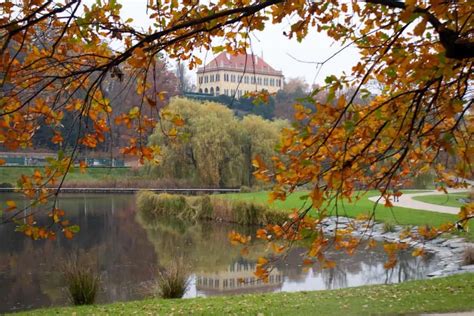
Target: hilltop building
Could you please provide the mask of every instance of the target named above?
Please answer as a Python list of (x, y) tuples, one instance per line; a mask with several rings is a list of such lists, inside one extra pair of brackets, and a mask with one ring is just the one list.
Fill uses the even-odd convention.
[(197, 88), (199, 93), (204, 93), (214, 95), (224, 95), (239, 98), (248, 92), (266, 90), (271, 93), (277, 92), (278, 90), (282, 89), (284, 76), (281, 71), (276, 70), (266, 63), (262, 58), (252, 54), (247, 54), (233, 55), (226, 53), (221, 53), (205, 66), (198, 69), (197, 74)]

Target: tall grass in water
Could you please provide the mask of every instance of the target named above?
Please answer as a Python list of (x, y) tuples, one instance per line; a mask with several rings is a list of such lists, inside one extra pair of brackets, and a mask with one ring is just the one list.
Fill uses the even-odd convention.
[(158, 271), (156, 279), (152, 287), (152, 294), (159, 297), (164, 298), (182, 298), (187, 290), (189, 285), (189, 275), (190, 277), (189, 268), (181, 257), (175, 262), (171, 265), (163, 269)]
[(138, 193), (137, 201), (138, 209), (141, 213), (145, 213), (147, 217), (152, 216), (169, 216), (184, 220), (190, 220), (209, 219), (246, 225), (282, 224), (287, 219), (288, 213), (272, 209), (267, 205), (247, 201), (229, 200), (220, 197), (198, 196), (189, 196), (165, 194), (157, 194), (147, 191), (142, 191)]
[(97, 272), (87, 264), (81, 263), (76, 259), (71, 259), (63, 266), (63, 276), (66, 283), (69, 297), (71, 301), (74, 305), (89, 305), (94, 303), (99, 289), (100, 279)]

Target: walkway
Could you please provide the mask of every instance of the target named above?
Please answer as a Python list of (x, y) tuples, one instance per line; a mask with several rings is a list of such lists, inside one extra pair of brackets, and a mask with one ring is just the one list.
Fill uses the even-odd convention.
[[(406, 193), (402, 194), (399, 198), (399, 202), (392, 202), (393, 206), (402, 207), (415, 209), (442, 213), (455, 214), (459, 213), (459, 207), (454, 207), (432, 204), (419, 201), (413, 199), (413, 197), (419, 196), (434, 195), (441, 195), (446, 193), (434, 190), (418, 193)], [(448, 189), (448, 193), (461, 193), (468, 192), (468, 189)], [(374, 196), (376, 197), (370, 197), (369, 200), (376, 202), (380, 197)], [(379, 203), (383, 204), (384, 200), (380, 198)]]

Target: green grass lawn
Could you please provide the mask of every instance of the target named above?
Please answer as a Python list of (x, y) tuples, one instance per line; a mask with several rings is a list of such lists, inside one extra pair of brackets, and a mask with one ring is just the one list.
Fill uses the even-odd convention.
[(412, 198), (415, 200), (427, 203), (454, 207), (460, 207), (464, 204), (458, 201), (458, 200), (462, 198), (466, 198), (468, 197), (467, 193), (460, 193), (458, 194), (452, 194), (434, 195), (430, 195), (414, 197)]
[[(425, 225), (438, 226), (444, 223), (457, 220), (457, 216), (449, 214), (425, 211), (414, 209), (399, 207), (386, 208), (383, 204), (383, 200), (377, 205), (375, 215), (375, 220), (382, 222), (389, 222), (401, 225)], [(337, 215), (351, 217), (353, 218), (360, 214), (368, 214), (372, 212), (374, 206), (374, 202), (370, 201), (368, 197), (378, 196), (379, 192), (374, 190), (368, 192), (359, 200), (352, 203), (345, 203), (344, 208), (340, 207), (337, 212)], [(303, 204), (301, 197), (307, 195), (308, 192), (299, 191), (292, 194), (284, 201), (275, 201), (273, 204), (276, 209), (278, 209), (290, 211), (295, 208), (299, 209)], [(253, 192), (251, 193), (225, 194), (225, 197), (232, 199), (250, 200), (255, 202), (264, 203), (268, 203), (268, 192)], [(470, 228), (468, 233), (463, 233), (469, 240), (474, 240), (474, 221), (470, 221)], [(333, 207), (333, 205), (329, 205), (328, 210), (330, 210), (332, 215), (336, 215), (336, 211)], [(421, 191), (403, 191), (406, 193), (413, 193)], [(314, 211), (310, 211), (312, 212), (314, 216)]]
[(334, 290), (288, 293), (257, 294), (174, 300), (152, 299), (103, 305), (44, 309), (22, 313), (26, 315), (117, 315), (144, 314), (163, 315), (187, 315), (191, 314), (206, 315), (322, 315), (348, 316), (353, 315), (389, 315), (412, 314), (437, 312), (474, 311), (474, 273), (460, 275), (427, 280), (411, 281), (393, 285), (376, 285)]
[[(118, 168), (96, 167), (89, 167), (85, 173), (81, 173), (78, 167), (69, 172), (66, 179), (70, 181), (94, 181), (101, 180), (105, 178), (120, 178), (132, 175), (131, 174), (131, 170), (128, 168)], [(21, 175), (26, 175), (31, 176), (36, 169), (42, 171), (43, 167), (40, 166), (36, 167), (10, 167), (2, 166), (0, 169), (0, 183), (8, 183), (16, 187), (16, 184)]]

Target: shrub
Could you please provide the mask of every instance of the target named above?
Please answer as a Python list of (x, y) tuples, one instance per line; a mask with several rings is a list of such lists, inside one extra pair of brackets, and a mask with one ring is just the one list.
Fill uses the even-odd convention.
[(252, 192), (252, 189), (248, 186), (242, 185), (240, 188), (240, 193), (248, 193)]
[(185, 210), (187, 210), (187, 214), (184, 216), (180, 216), (189, 219), (212, 219), (213, 215), (213, 209), (210, 198), (207, 194), (203, 196), (191, 197), (185, 197), (186, 206)]
[(474, 247), (470, 246), (471, 247), (466, 247), (463, 254), (463, 265), (470, 265), (474, 264)]
[(396, 225), (391, 222), (384, 222), (382, 229), (384, 233), (393, 232), (397, 231), (396, 230)]
[(89, 266), (84, 264), (80, 264), (77, 260), (70, 260), (65, 265), (63, 269), (63, 274), (66, 285), (67, 285), (68, 295), (71, 301), (75, 305), (89, 305), (94, 303), (98, 292), (100, 279), (98, 274)]
[(156, 279), (152, 287), (152, 293), (154, 296), (158, 296), (162, 298), (182, 298), (186, 291), (189, 285), (189, 269), (182, 258), (180, 258), (170, 266), (162, 270), (158, 271)]
[(178, 217), (182, 217), (183, 215), (187, 215), (188, 207), (185, 197), (180, 195), (175, 195), (163, 193), (164, 194), (156, 194), (152, 192), (148, 191), (139, 191), (137, 198), (138, 209), (142, 211), (152, 213), (155, 215), (173, 215)]
[(0, 188), (13, 188), (13, 185), (11, 183), (3, 182), (4, 183), (0, 183)]

